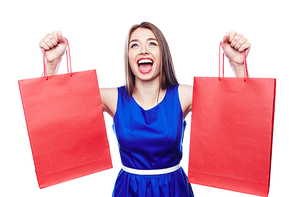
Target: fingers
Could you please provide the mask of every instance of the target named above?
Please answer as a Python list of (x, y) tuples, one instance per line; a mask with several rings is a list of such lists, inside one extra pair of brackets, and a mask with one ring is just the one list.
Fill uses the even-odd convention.
[(225, 37), (225, 41), (229, 40), (228, 41), (229, 45), (233, 48), (241, 52), (245, 50), (249, 50), (251, 46), (251, 43), (241, 34), (239, 34), (233, 31), (232, 31), (228, 33), (228, 35), (223, 38), (223, 42)]
[(41, 40), (39, 44), (40, 48), (42, 48), (46, 50), (49, 50), (57, 46), (59, 43), (64, 41), (64, 37), (63, 39), (62, 34), (63, 33), (56, 31), (55, 32), (48, 34)]

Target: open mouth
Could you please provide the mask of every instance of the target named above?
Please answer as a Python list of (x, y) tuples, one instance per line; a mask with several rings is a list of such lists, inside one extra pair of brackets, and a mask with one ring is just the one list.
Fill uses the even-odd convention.
[(141, 73), (145, 74), (149, 73), (152, 69), (153, 65), (153, 60), (149, 58), (143, 58), (139, 59), (137, 63), (138, 63), (138, 68)]

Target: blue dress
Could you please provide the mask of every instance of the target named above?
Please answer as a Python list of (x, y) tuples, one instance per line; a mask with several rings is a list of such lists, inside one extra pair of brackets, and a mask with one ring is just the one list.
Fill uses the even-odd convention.
[[(184, 131), (186, 123), (183, 119), (183, 113), (180, 104), (177, 85), (169, 87), (163, 100), (157, 105), (151, 109), (145, 110), (140, 106), (136, 102), (132, 96), (128, 99), (128, 95), (124, 87), (118, 88), (118, 97), (117, 110), (114, 119), (113, 129), (118, 140), (120, 153), (122, 164), (127, 167), (135, 169), (145, 170), (170, 168), (180, 163), (182, 156), (182, 144)], [(116, 181), (113, 193), (113, 197), (190, 197), (194, 196), (186, 175), (183, 169), (181, 168), (176, 171), (167, 174), (155, 175), (143, 175), (131, 174), (121, 169)]]

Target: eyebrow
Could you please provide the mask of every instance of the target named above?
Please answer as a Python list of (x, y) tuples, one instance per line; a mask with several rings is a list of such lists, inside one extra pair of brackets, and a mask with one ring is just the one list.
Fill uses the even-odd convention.
[[(138, 42), (140, 40), (138, 39), (134, 39), (130, 41), (130, 43), (133, 42)], [(157, 41), (157, 39), (155, 38), (149, 38), (146, 40), (153, 40)]]

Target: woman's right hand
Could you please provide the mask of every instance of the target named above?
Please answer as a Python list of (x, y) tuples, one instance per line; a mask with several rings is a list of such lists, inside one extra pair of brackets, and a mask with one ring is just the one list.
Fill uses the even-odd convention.
[(39, 46), (41, 49), (42, 51), (44, 48), (45, 52), (45, 56), (47, 61), (46, 63), (47, 71), (48, 75), (52, 75), (56, 73), (57, 67), (58, 66), (67, 47), (67, 43), (65, 39), (62, 35), (62, 32), (58, 31), (55, 31), (55, 32), (48, 34), (40, 41)]

